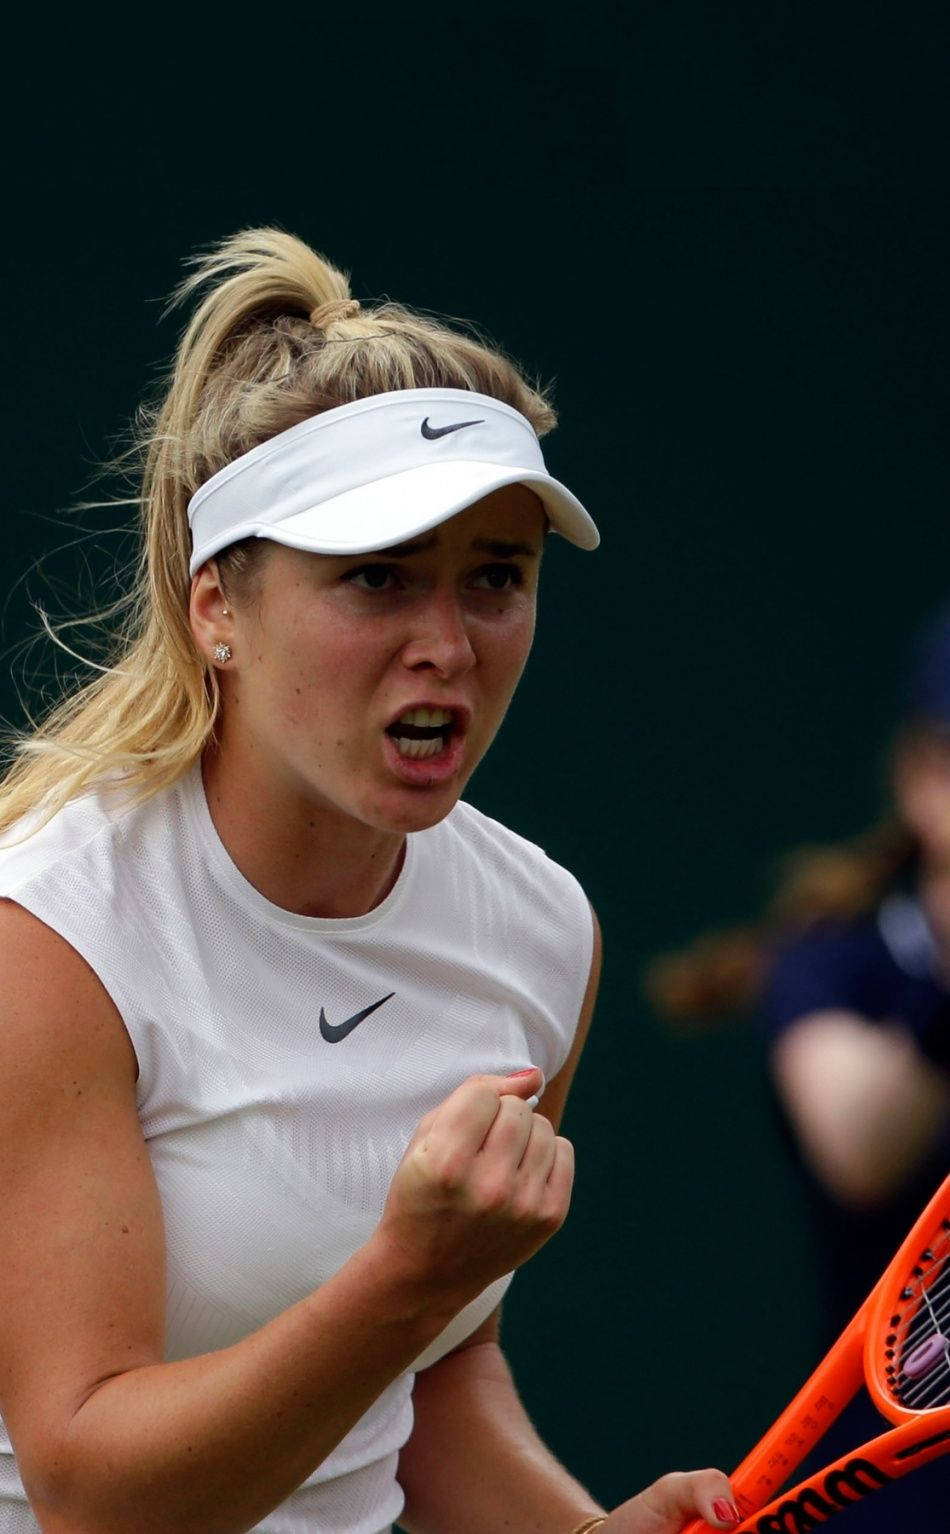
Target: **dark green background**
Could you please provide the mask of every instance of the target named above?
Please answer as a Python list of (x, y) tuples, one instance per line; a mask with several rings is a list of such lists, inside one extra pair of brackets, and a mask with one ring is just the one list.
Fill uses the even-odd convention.
[[(127, 38), (79, 13), (52, 39), (39, 19), (15, 67), (22, 96), (6, 114), (5, 381), (7, 556), (6, 647), (34, 628), (28, 597), (68, 611), (72, 586), (105, 590), (118, 539), (109, 514), (65, 515), (173, 348), (177, 327), (159, 316), (184, 254), (245, 224), (279, 222), (352, 271), (355, 291), (475, 319), (539, 376), (554, 380), (562, 420), (548, 462), (589, 503), (605, 534), (597, 556), (551, 547), (538, 648), (517, 706), (470, 796), (576, 870), (603, 917), (608, 957), (602, 1006), (568, 1116), (579, 1153), (578, 1190), (570, 1224), (513, 1288), (506, 1335), (529, 1406), (550, 1441), (603, 1498), (618, 1498), (673, 1464), (734, 1462), (785, 1398), (814, 1355), (817, 1321), (800, 1189), (778, 1143), (751, 1029), (677, 1038), (652, 1018), (639, 993), (642, 962), (656, 950), (756, 907), (781, 848), (859, 829), (879, 805), (881, 747), (894, 714), (907, 633), (947, 590), (945, 391), (949, 233), (943, 152), (947, 25), (944, 6), (668, 5), (551, 12), (493, 5), (328, 20), (302, 10), (250, 18), (152, 13), (154, 35)], [(0, 709), (18, 719), (7, 648)]]

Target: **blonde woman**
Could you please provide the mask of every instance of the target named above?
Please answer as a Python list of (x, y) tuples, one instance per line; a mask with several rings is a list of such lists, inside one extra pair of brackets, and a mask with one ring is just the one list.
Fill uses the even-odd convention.
[(540, 1445), (520, 1406), (498, 1344), (498, 1308), (510, 1275), (560, 1227), (568, 1208), (573, 1151), (556, 1129), (593, 1006), (599, 961), (595, 923), (578, 884), (539, 850), (459, 799), (506, 711), (531, 645), (539, 564), (549, 528), (588, 549), (598, 536), (580, 502), (546, 473), (537, 439), (555, 423), (550, 406), (501, 354), (391, 303), (363, 312), (339, 272), (294, 237), (263, 229), (238, 235), (198, 262), (179, 297), (199, 296), (162, 405), (146, 431), (141, 589), (113, 664), (25, 741), (0, 801), (0, 988), (2, 995), (0, 1350), (0, 1534), (380, 1534), (397, 1520), (412, 1533), (671, 1534), (697, 1512), (721, 1528), (736, 1522), (727, 1481), (716, 1471), (671, 1475), (607, 1515)]

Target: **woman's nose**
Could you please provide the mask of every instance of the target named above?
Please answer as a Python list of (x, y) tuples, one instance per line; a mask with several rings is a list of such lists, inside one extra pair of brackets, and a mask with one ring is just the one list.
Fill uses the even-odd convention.
[(471, 668), (476, 659), (458, 593), (454, 592), (432, 592), (426, 602), (417, 609), (413, 632), (402, 651), (402, 659), (407, 668), (415, 670), (430, 669), (445, 677), (457, 675)]

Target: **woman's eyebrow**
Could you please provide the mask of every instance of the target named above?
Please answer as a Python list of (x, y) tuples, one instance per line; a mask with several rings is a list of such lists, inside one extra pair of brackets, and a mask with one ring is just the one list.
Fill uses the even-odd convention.
[(472, 548), (480, 552), (486, 552), (499, 559), (504, 559), (518, 556), (531, 557), (536, 557), (540, 551), (536, 545), (520, 542), (514, 542), (501, 540), (479, 539), (473, 541)]
[(438, 542), (438, 537), (436, 533), (432, 533), (429, 537), (407, 541), (373, 552), (393, 558), (406, 558), (422, 552), (427, 552), (436, 546)]
[[(517, 541), (486, 539), (475, 539), (471, 546), (473, 550), (490, 554), (493, 558), (502, 559), (520, 556), (525, 557), (537, 557), (539, 550), (536, 545)], [(408, 558), (420, 553), (427, 552), (436, 547), (439, 541), (437, 533), (433, 533), (426, 538), (411, 540), (382, 549), (374, 551), (376, 556), (397, 559)]]

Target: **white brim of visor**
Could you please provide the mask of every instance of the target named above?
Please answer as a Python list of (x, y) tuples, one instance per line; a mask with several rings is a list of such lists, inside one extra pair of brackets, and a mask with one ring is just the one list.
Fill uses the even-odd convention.
[[(267, 441), (224, 468), (197, 491), (188, 508), (193, 535), (192, 576), (205, 561), (233, 542), (256, 536), (302, 550), (331, 555), (351, 555), (382, 550), (419, 537), (496, 490), (521, 483), (539, 498), (552, 528), (581, 549), (592, 549), (600, 542), (596, 526), (578, 499), (546, 471), (534, 431), (522, 415), (495, 400), (465, 390), (409, 390), (375, 396), (321, 414)], [(428, 439), (419, 425), (437, 417), (452, 426), (462, 409), (465, 424)]]

